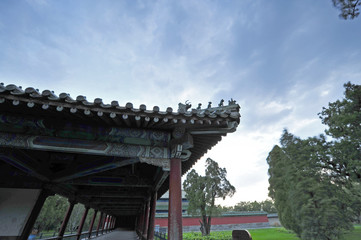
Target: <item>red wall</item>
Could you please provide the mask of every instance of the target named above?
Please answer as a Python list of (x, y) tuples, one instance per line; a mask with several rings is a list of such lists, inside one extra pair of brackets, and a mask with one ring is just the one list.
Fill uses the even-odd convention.
[[(212, 225), (235, 224), (254, 223), (264, 222), (268, 222), (268, 219), (266, 215), (260, 215), (258, 216), (234, 216), (216, 217), (212, 217)], [(201, 219), (199, 218), (190, 218), (186, 217), (188, 218), (183, 218), (182, 221), (183, 226), (195, 226), (200, 225), (199, 220)], [(168, 223), (168, 218), (156, 218), (155, 221), (155, 225), (160, 225), (160, 227), (167, 227)]]

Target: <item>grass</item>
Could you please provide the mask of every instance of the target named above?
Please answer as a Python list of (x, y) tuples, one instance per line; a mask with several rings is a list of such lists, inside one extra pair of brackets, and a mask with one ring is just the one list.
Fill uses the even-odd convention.
[[(267, 229), (255, 229), (249, 230), (253, 240), (298, 240), (298, 238), (294, 234), (287, 230), (283, 228), (269, 228)], [(232, 238), (232, 231), (213, 231), (209, 237), (202, 237), (201, 233), (197, 232), (183, 233), (183, 239), (186, 240), (231, 240)]]
[(299, 238), (293, 233), (283, 228), (269, 228), (265, 229), (253, 229), (249, 230), (253, 240), (298, 240)]
[(361, 225), (355, 225), (354, 228), (355, 229), (351, 232), (345, 233), (344, 236), (344, 240), (360, 240), (361, 238)]
[[(253, 240), (300, 240), (294, 233), (283, 228), (267, 228), (265, 229), (253, 229), (249, 230)], [(232, 240), (232, 231), (213, 231), (209, 237), (202, 237), (200, 232), (195, 232), (183, 233), (183, 239), (186, 240)], [(361, 225), (356, 225), (353, 231), (345, 233), (343, 236), (343, 240), (361, 240)]]

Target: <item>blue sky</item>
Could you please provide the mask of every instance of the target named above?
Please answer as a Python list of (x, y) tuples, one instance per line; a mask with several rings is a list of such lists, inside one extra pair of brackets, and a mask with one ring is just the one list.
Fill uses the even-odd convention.
[(194, 107), (201, 102), (205, 107), (210, 100), (216, 105), (222, 99), (235, 99), (241, 106), (241, 122), (236, 133), (230, 134), (194, 166), (201, 173), (206, 157), (211, 157), (228, 170), (228, 177), (237, 190), (235, 197), (219, 203), (231, 206), (239, 201), (262, 200), (267, 198), (268, 180), (266, 158), (273, 146), (277, 144), (283, 128), (303, 138), (320, 134), (324, 129), (317, 115), (327, 103), (342, 98), (344, 82), (361, 83), (361, 17), (351, 21), (340, 20), (338, 10), (333, 7), (331, 0), (322, 1), (306, 0), (283, 1), (279, 0), (207, 1), (72, 1), (32, 0), (22, 1), (2, 0), (0, 4), (0, 81), (9, 84), (52, 90), (56, 93), (67, 92), (73, 96), (84, 95), (91, 101), (98, 96), (108, 103), (116, 99), (122, 106), (131, 101), (135, 106), (145, 103), (149, 109), (157, 105), (164, 111), (168, 106), (176, 109), (179, 102), (191, 101)]

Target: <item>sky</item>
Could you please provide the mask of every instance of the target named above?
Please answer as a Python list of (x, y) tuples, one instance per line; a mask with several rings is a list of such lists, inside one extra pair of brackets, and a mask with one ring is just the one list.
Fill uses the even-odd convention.
[(229, 181), (236, 187), (236, 195), (218, 203), (229, 207), (241, 201), (261, 201), (268, 198), (268, 167), (266, 159), (273, 146), (277, 144), (284, 128), (295, 135), (304, 138), (322, 134), (325, 128), (317, 114), (330, 103), (343, 97), (343, 84), (349, 81), (361, 85), (361, 17), (346, 21), (339, 18), (339, 11), (332, 6), (332, 1), (296, 0), (292, 1), (272, 0), (252, 0), (232, 1), (228, 0), (150, 1), (40, 0), (1, 0), (0, 5), (0, 82), (44, 90), (52, 90), (57, 94), (65, 92), (74, 97), (84, 94), (90, 102), (99, 97), (107, 104), (116, 99), (123, 107), (129, 101), (136, 107), (144, 103), (149, 110), (158, 105), (163, 112), (168, 107), (177, 108), (179, 102), (190, 101), (195, 108), (201, 102), (205, 107), (210, 100), (215, 106), (222, 98), (226, 102), (233, 97), (241, 107), (241, 120), (236, 132), (228, 135), (193, 166), (200, 174), (204, 173), (205, 159), (209, 157), (227, 169)]

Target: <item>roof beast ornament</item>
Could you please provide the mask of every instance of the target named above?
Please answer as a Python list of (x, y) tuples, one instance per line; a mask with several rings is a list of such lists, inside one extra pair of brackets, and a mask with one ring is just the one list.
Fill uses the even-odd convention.
[(188, 99), (187, 101), (186, 99), (185, 104), (181, 103), (178, 104), (178, 112), (183, 113), (184, 113), (190, 108), (191, 108), (192, 105), (191, 104)]

